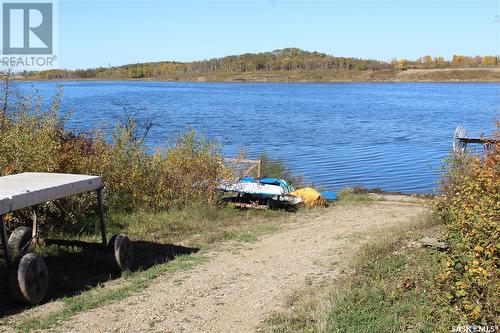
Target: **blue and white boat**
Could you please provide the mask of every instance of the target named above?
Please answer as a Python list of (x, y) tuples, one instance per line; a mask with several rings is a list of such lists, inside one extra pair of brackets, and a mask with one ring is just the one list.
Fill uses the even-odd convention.
[(223, 182), (217, 188), (222, 191), (236, 193), (236, 197), (229, 198), (229, 201), (243, 204), (243, 206), (253, 206), (257, 205), (276, 206), (293, 206), (299, 204), (302, 200), (302, 198), (289, 194), (295, 190), (295, 189), (284, 180), (277, 178), (264, 178), (256, 179), (252, 177), (246, 177), (237, 182)]

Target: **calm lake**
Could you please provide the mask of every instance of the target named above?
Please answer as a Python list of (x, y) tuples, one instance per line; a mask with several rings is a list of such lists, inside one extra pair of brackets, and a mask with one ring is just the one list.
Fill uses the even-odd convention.
[[(275, 159), (282, 159), (297, 173), (321, 188), (336, 190), (350, 186), (358, 186), (410, 193), (431, 193), (436, 190), (440, 164), (450, 150), (454, 129), (461, 124), (467, 128), (470, 135), (491, 134), (494, 129), (500, 106), (500, 84), (426, 83), (344, 83), (340, 84), (260, 83), (188, 83), (121, 81), (112, 82), (73, 81), (60, 83), (64, 86), (64, 96), (61, 108), (63, 112), (72, 111), (69, 127), (77, 129), (112, 128), (120, 109), (117, 104), (128, 104), (130, 108), (145, 108), (145, 113), (156, 115), (156, 124), (146, 141), (151, 147), (164, 145), (178, 133), (190, 128), (194, 128), (223, 144), (223, 154), (233, 156), (243, 148), (251, 158), (264, 153)], [(55, 92), (57, 82), (20, 82), (15, 84), (22, 92), (35, 90), (48, 100)]]

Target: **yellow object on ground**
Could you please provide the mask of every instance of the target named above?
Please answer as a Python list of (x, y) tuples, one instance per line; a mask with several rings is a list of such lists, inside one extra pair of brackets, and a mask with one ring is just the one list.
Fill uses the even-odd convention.
[(290, 193), (292, 195), (298, 196), (302, 198), (304, 204), (305, 203), (308, 207), (312, 207), (316, 205), (324, 205), (325, 203), (324, 199), (322, 198), (320, 193), (314, 189), (309, 187), (299, 189), (295, 191)]

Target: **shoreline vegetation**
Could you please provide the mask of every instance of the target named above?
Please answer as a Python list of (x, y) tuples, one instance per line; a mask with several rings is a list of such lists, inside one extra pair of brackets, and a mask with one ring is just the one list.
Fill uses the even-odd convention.
[[(104, 199), (109, 232), (126, 231), (136, 240), (167, 242), (181, 242), (194, 235), (199, 239), (200, 246), (212, 243), (217, 240), (235, 237), (232, 230), (234, 223), (237, 229), (256, 219), (271, 219), (282, 216), (281, 212), (269, 211), (261, 214), (233, 209), (221, 200), (223, 195), (215, 189), (220, 180), (233, 178), (233, 170), (223, 162), (220, 144), (190, 130), (168, 139), (153, 151), (145, 146), (144, 141), (155, 121), (132, 108), (117, 108), (117, 121), (113, 131), (109, 133), (97, 128), (91, 131), (81, 132), (65, 128), (71, 114), (61, 115), (59, 109), (63, 96), (63, 88), (58, 86), (52, 99), (43, 104), (43, 98), (35, 92), (27, 95), (20, 94), (10, 83), (10, 73), (4, 73), (3, 84), (0, 95), (0, 176), (26, 172), (43, 172), (89, 174), (101, 176), (105, 185)], [(91, 193), (40, 205), (40, 217), (43, 231), (50, 235), (66, 238), (77, 234), (81, 239), (98, 240), (95, 194)], [(294, 176), (284, 163), (261, 155), (263, 176), (283, 178), (296, 186), (302, 184), (302, 178)], [(5, 216), (8, 231), (30, 220), (30, 211), (24, 210)]]
[(187, 82), (332, 82), (500, 82), (500, 57), (496, 56), (473, 57), (456, 55), (449, 61), (441, 57), (424, 56), (416, 60), (394, 59), (390, 62), (368, 59), (337, 57), (317, 52), (311, 52), (293, 48), (287, 48), (270, 52), (236, 55), (200, 61), (186, 62), (164, 61), (74, 70), (56, 69), (40, 71), (26, 71), (16, 74), (12, 79), (31, 81), (54, 80), (133, 80)]
[[(228, 176), (229, 170), (222, 162), (219, 145), (192, 132), (188, 132), (150, 154), (144, 147), (144, 139), (151, 125), (150, 121), (130, 112), (116, 124), (115, 131), (109, 138), (98, 130), (92, 133), (78, 133), (65, 128), (66, 118), (58, 113), (63, 91), (58, 89), (47, 110), (40, 96), (20, 96), (8, 85), (10, 78), (6, 73), (0, 96), (0, 175), (31, 171), (94, 174), (102, 176), (106, 185), (106, 214), (110, 233), (121, 230), (145, 246), (171, 251), (157, 262), (172, 260), (172, 244), (183, 243), (185, 251), (197, 252), (224, 240), (253, 241), (260, 235), (278, 230), (281, 224), (289, 222), (288, 213), (280, 211), (253, 212), (236, 210), (220, 202), (215, 185), (220, 178)], [(399, 327), (399, 319), (407, 315), (408, 322), (415, 322), (421, 326), (406, 328), (418, 331), (429, 331), (425, 323), (438, 319), (441, 332), (449, 330), (449, 325), (460, 324), (494, 325), (499, 317), (500, 261), (500, 227), (498, 221), (500, 214), (500, 145), (496, 144), (483, 158), (461, 154), (449, 158), (441, 184), (441, 194), (433, 200), (434, 217), (424, 227), (437, 228), (447, 247), (444, 253), (399, 249), (406, 236), (399, 237), (397, 242), (384, 242), (361, 253), (354, 280), (360, 284), (348, 285), (340, 295), (329, 295), (330, 308), (323, 307), (330, 332), (348, 331), (361, 323), (372, 331), (382, 331), (388, 327)], [(65, 310), (45, 322), (49, 327), (61, 320), (141, 289), (157, 276), (178, 269), (163, 265), (139, 265), (137, 275), (132, 275), (132, 283), (115, 293), (108, 290), (95, 303), (93, 294), (111, 275), (96, 276), (101, 267), (89, 256), (76, 250), (42, 249), (50, 254), (49, 263), (59, 295), (54, 298), (76, 295), (84, 295), (67, 298)], [(85, 241), (98, 239), (94, 199), (89, 195), (45, 204), (40, 206), (42, 234), (65, 238), (77, 236)], [(309, 318), (272, 317), (277, 332), (306, 331), (315, 324)], [(340, 194), (340, 201), (364, 204), (371, 200), (364, 191), (353, 189)], [(270, 162), (263, 167), (269, 172), (265, 175), (289, 179), (292, 175), (286, 167), (278, 162)], [(23, 211), (6, 217), (8, 230), (29, 222), (29, 211)], [(365, 318), (367, 308), (380, 309), (379, 302), (391, 305), (391, 313), (378, 313), (373, 317)], [(171, 262), (187, 268), (203, 260), (197, 257), (184, 263), (182, 257)], [(21, 331), (28, 331), (35, 322), (29, 322), (23, 330), (14, 318), (11, 323)], [(440, 295), (439, 302), (433, 301), (433, 295)], [(83, 266), (92, 268), (88, 272), (83, 270)], [(145, 248), (143, 256), (150, 256)], [(2, 266), (0, 274), (6, 274)], [(54, 269), (61, 264), (62, 270)]]

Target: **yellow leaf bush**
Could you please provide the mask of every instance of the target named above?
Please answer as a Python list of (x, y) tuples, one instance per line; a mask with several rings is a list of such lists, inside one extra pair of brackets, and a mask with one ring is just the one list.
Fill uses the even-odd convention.
[(441, 186), (442, 194), (438, 199), (435, 209), (436, 214), (443, 220), (447, 228), (450, 250), (444, 273), (440, 275), (445, 290), (450, 301), (464, 316), (467, 322), (491, 324), (500, 318), (500, 271), (499, 267), (500, 237), (500, 144), (495, 144), (483, 158), (459, 154), (450, 157), (447, 172), (443, 178)]

